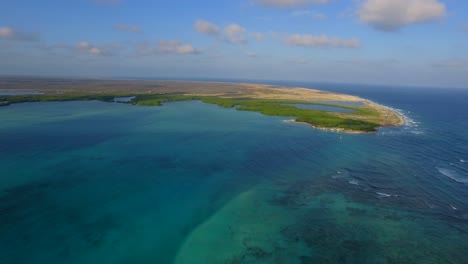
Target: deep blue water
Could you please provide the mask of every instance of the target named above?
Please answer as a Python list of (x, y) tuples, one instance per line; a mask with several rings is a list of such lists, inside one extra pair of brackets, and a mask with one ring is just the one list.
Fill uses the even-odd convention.
[(403, 127), (381, 129), (377, 135), (349, 135), (319, 131), (306, 126), (287, 123), (280, 118), (193, 102), (170, 103), (160, 107), (146, 107), (100, 102), (27, 103), (0, 107), (0, 263), (467, 263), (468, 235), (468, 90), (411, 88), (295, 83), (278, 83), (354, 94), (400, 110), (408, 117), (409, 123)]

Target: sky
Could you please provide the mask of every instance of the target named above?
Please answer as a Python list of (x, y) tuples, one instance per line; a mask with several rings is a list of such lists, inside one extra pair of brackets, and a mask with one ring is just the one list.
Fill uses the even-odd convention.
[(182, 0), (163, 1), (153, 0), (16, 0), (0, 2), (0, 75), (17, 75), (61, 77), (120, 78), (160, 78), (274, 80), (286, 80), (320, 82), (339, 82), (394, 85), (468, 88), (468, 1), (454, 0), (205, 0), (194, 1)]

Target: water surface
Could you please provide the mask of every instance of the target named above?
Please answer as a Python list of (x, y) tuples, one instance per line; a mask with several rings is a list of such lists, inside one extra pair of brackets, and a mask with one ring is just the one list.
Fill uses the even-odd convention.
[(287, 105), (296, 107), (302, 109), (307, 109), (324, 111), (331, 112), (347, 113), (351, 113), (355, 110), (338, 107), (324, 105), (308, 104), (285, 104)]
[(26, 103), (0, 108), (0, 263), (455, 263), (467, 263), (468, 233), (468, 134), (468, 119), (466, 115), (466, 91), (443, 92), (427, 90), (422, 99), (420, 91), (410, 90), (363, 89), (344, 87), (355, 94), (401, 110), (408, 117), (409, 123), (403, 127), (381, 129), (377, 135), (350, 135), (326, 132), (285, 122), (280, 118), (193, 102), (168, 103), (161, 107), (146, 107), (90, 101), (86, 102)]

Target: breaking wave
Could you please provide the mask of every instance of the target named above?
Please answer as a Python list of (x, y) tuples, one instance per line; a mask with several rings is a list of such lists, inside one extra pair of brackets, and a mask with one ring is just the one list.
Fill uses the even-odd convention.
[(456, 171), (443, 168), (437, 168), (440, 173), (460, 183), (463, 183), (468, 184), (468, 178), (465, 178), (463, 177), (458, 173)]

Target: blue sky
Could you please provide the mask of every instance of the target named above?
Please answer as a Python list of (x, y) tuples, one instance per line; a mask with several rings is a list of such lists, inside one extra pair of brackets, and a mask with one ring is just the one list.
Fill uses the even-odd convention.
[(15, 0), (2, 3), (0, 22), (0, 75), (29, 75), (85, 77), (222, 78), (268, 80), (288, 80), (326, 82), (341, 82), (448, 87), (468, 87), (468, 2), (456, 0), (266, 0), (212, 1), (98, 0), (82, 0), (74, 1), (52, 0), (35, 1)]

